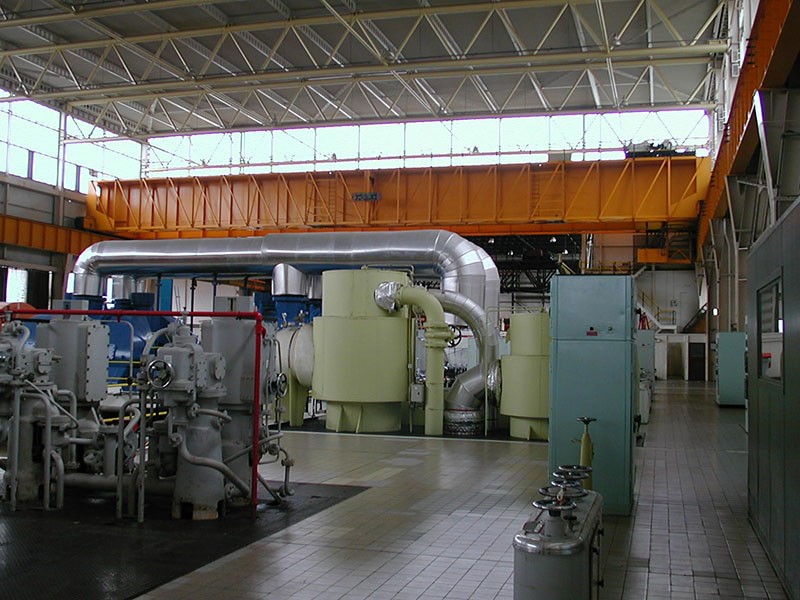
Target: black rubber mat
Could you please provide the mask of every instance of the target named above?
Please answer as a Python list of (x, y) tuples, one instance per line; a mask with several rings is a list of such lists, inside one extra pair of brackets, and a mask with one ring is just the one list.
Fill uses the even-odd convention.
[(224, 556), (244, 546), (281, 530), (364, 490), (360, 487), (306, 484), (293, 484), (295, 494), (282, 506), (265, 505), (254, 522), (248, 509), (236, 509), (217, 521), (196, 522), (170, 519), (170, 498), (148, 497), (144, 524), (128, 519), (118, 521), (114, 518), (115, 506), (113, 496), (68, 494), (65, 509), (45, 513), (41, 509), (25, 508), (11, 514), (7, 505), (0, 508), (0, 598), (19, 600), (67, 599), (84, 600), (117, 600), (135, 597)]

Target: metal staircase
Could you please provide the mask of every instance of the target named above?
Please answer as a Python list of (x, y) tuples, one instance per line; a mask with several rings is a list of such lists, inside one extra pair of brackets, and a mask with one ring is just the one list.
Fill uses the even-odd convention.
[(647, 318), (650, 325), (650, 329), (654, 329), (658, 333), (664, 332), (671, 333), (677, 332), (676, 316), (674, 310), (663, 310), (654, 302), (652, 298), (639, 289), (637, 296), (637, 307)]

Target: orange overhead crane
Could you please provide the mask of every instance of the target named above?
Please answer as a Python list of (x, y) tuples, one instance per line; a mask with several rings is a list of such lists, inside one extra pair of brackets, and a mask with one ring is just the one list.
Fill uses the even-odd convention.
[(710, 159), (691, 156), (631, 158), (619, 161), (555, 162), (529, 164), (244, 175), (105, 181), (87, 200), (86, 228), (138, 238), (217, 237), (256, 235), (271, 232), (443, 228), (467, 235), (540, 234), (643, 231), (654, 224), (693, 224), (707, 192), (710, 175)]
[(64, 254), (79, 254), (87, 247), (97, 242), (109, 239), (109, 237), (86, 231), (39, 222), (7, 215), (0, 215), (0, 243)]

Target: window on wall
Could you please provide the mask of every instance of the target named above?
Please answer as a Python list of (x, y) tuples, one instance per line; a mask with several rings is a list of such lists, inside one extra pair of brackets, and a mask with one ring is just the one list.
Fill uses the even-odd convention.
[[(70, 116), (62, 118), (57, 110), (26, 100), (16, 100), (11, 102), (0, 103), (0, 171), (54, 186), (62, 185), (66, 189), (87, 193), (92, 180), (120, 178), (135, 178), (140, 175), (141, 157), (141, 146), (139, 142), (126, 139)], [(0, 99), (10, 97), (7, 92), (0, 90)], [(59, 171), (59, 159), (63, 162), (63, 171)]]
[(782, 380), (782, 361), (784, 331), (783, 310), (782, 283), (779, 278), (759, 290), (757, 294), (758, 312), (758, 326), (759, 376), (767, 379)]
[(28, 272), (24, 269), (8, 268), (5, 293), (5, 299), (9, 302), (27, 302), (28, 282)]

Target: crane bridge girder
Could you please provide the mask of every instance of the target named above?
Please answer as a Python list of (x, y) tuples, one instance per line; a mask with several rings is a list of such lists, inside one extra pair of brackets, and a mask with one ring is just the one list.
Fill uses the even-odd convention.
[(87, 200), (87, 227), (93, 230), (140, 238), (245, 236), (274, 232), (432, 228), (445, 228), (467, 235), (538, 234), (643, 231), (652, 223), (674, 223), (690, 225), (696, 220), (709, 185), (710, 159), (691, 156), (662, 156), (609, 161), (566, 161), (528, 164), (239, 175), (103, 181)]

